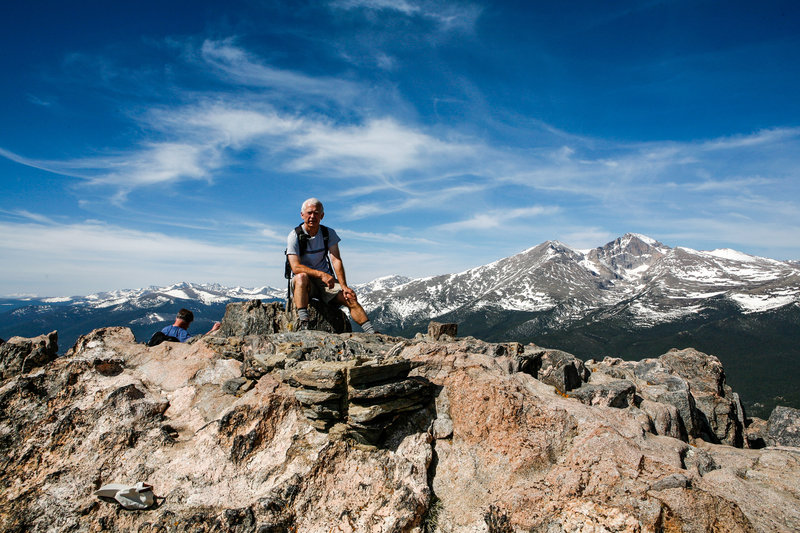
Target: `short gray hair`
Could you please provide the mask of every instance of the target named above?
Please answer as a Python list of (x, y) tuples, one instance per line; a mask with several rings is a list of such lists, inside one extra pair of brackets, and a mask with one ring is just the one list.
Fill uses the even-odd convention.
[(322, 202), (318, 199), (313, 197), (304, 201), (302, 205), (301, 206), (301, 212), (304, 211), (307, 205), (311, 205), (318, 206), (323, 214), (324, 212), (324, 208)]

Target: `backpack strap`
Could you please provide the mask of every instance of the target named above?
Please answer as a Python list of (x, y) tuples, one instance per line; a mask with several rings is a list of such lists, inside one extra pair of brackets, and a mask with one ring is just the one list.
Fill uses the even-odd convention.
[(327, 258), (327, 256), (329, 244), (329, 228), (323, 225), (319, 225), (322, 232), (323, 238), (324, 247), (326, 255)]
[[(308, 241), (311, 237), (303, 230), (302, 224), (295, 227), (295, 232), (298, 236), (300, 256), (301, 255), (305, 254), (308, 245)], [(327, 258), (329, 248), (329, 227), (320, 224), (320, 229), (322, 234), (324, 249)]]
[[(305, 255), (310, 237), (303, 229), (303, 223), (293, 228), (298, 238), (299, 256)], [(333, 272), (333, 268), (328, 254), (329, 250), (329, 237), (330, 235), (328, 226), (320, 225), (321, 234), (322, 233), (325, 257), (331, 272)], [(292, 273), (288, 260), (287, 250), (285, 253), (286, 257), (285, 268), (285, 279), (291, 279)]]
[(329, 256), (329, 228), (323, 225), (319, 225), (322, 232), (325, 254), (325, 258), (327, 262), (330, 272), (333, 273), (333, 268)]

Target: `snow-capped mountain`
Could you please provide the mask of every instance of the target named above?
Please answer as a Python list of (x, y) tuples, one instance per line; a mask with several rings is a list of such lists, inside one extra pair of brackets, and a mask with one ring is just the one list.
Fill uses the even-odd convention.
[(713, 300), (725, 299), (734, 304), (744, 313), (760, 312), (800, 302), (800, 269), (796, 264), (758, 257), (727, 249), (704, 252), (682, 247), (671, 248), (644, 235), (627, 234), (603, 246), (589, 250), (576, 250), (556, 241), (549, 241), (510, 257), (459, 273), (407, 281), (399, 285), (373, 289), (360, 298), (374, 321), (385, 327), (402, 327), (451, 314), (462, 315), (490, 311), (498, 312), (555, 313), (556, 323), (563, 325), (581, 319), (598, 310), (613, 309), (616, 314), (627, 310), (633, 324), (640, 327), (651, 326), (702, 311)]
[(147, 288), (117, 290), (92, 294), (85, 296), (46, 298), (41, 299), (42, 303), (81, 306), (87, 306), (95, 308), (107, 308), (121, 306), (127, 306), (131, 308), (147, 309), (176, 300), (191, 300), (201, 302), (206, 305), (229, 302), (238, 300), (261, 299), (272, 299), (284, 297), (285, 289), (277, 289), (266, 286), (258, 288), (248, 288), (238, 287), (230, 288), (215, 284), (199, 284), (183, 282), (169, 286), (163, 287), (152, 286)]
[(58, 329), (60, 351), (65, 351), (73, 345), (77, 337), (99, 327), (110, 326), (129, 326), (139, 340), (145, 340), (157, 329), (172, 322), (178, 309), (185, 307), (193, 311), (196, 318), (189, 331), (193, 333), (205, 333), (215, 320), (221, 319), (228, 303), (241, 300), (259, 299), (267, 301), (285, 298), (285, 289), (262, 287), (253, 289), (240, 287), (229, 288), (216, 284), (199, 284), (183, 282), (169, 286), (119, 290), (72, 297), (0, 299), (0, 337), (7, 338), (13, 335), (34, 336)]
[(459, 335), (471, 335), (491, 341), (522, 341), (562, 349), (587, 359), (609, 355), (633, 360), (657, 356), (673, 348), (693, 347), (722, 359), (730, 383), (752, 403), (747, 404), (751, 414), (766, 416), (777, 402), (800, 407), (800, 391), (793, 380), (800, 370), (800, 264), (758, 257), (731, 250), (698, 251), (683, 247), (672, 248), (643, 235), (627, 234), (596, 249), (579, 250), (551, 240), (510, 257), (463, 272), (408, 281), (400, 285), (373, 290), (359, 297), (373, 321), (382, 331), (409, 336), (424, 330), (430, 320), (459, 323)]

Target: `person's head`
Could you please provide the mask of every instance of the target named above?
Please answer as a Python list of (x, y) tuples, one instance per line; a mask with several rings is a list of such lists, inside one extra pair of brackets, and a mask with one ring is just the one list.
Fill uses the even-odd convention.
[(308, 229), (316, 229), (324, 216), (324, 208), (322, 202), (316, 198), (309, 198), (302, 203), (301, 210), (301, 216)]
[(180, 321), (186, 324), (182, 327), (187, 328), (194, 319), (193, 314), (190, 310), (183, 308), (178, 311), (176, 318), (176, 322)]

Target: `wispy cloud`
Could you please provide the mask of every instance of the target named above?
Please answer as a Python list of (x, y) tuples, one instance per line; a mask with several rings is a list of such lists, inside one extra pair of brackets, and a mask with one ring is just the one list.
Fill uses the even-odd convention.
[(376, 10), (393, 10), (408, 15), (419, 13), (421, 9), (419, 6), (405, 0), (335, 0), (331, 2), (331, 6), (342, 9), (355, 9), (360, 8)]
[(302, 128), (303, 120), (290, 116), (281, 116), (270, 106), (250, 101), (231, 101), (224, 103), (209, 99), (196, 104), (174, 109), (167, 108), (151, 109), (139, 119), (150, 127), (158, 131), (198, 143), (212, 143), (222, 147), (242, 148), (264, 136), (285, 136)]
[(17, 221), (34, 222), (44, 224), (55, 224), (55, 222), (48, 216), (22, 209), (16, 210), (8, 210), (0, 209), (0, 214), (4, 215), (9, 219)]
[(334, 8), (348, 10), (359, 9), (377, 11), (392, 11), (410, 17), (415, 16), (434, 21), (442, 31), (472, 31), (477, 20), (482, 12), (482, 7), (473, 3), (461, 2), (456, 3), (433, 0), (419, 0), (415, 1), (403, 0), (334, 0), (329, 3)]
[(53, 101), (43, 99), (30, 93), (27, 97), (28, 101), (38, 106), (45, 107), (49, 107), (53, 105)]
[(529, 220), (546, 215), (551, 215), (557, 213), (560, 209), (556, 206), (532, 206), (528, 207), (511, 209), (494, 209), (479, 213), (474, 215), (468, 219), (440, 225), (434, 228), (439, 231), (493, 231), (499, 228), (503, 227), (507, 228), (520, 221)]
[(345, 237), (358, 241), (363, 241), (371, 243), (379, 243), (392, 248), (398, 244), (427, 245), (436, 245), (441, 243), (431, 239), (412, 236), (389, 232), (384, 233), (370, 232), (360, 232), (345, 230), (341, 230), (338, 232), (343, 238)]
[(451, 157), (458, 161), (468, 154), (469, 146), (449, 143), (423, 133), (416, 129), (402, 126), (393, 119), (387, 118), (368, 121), (362, 125), (343, 127), (333, 127), (323, 124), (314, 125), (293, 139), (295, 145), (306, 150), (306, 154), (296, 159), (291, 165), (294, 170), (324, 169), (328, 172), (334, 171), (338, 174), (363, 176), (393, 174), (409, 170), (429, 168), (437, 159)]
[(263, 227), (259, 233), (268, 240), (272, 242), (280, 242), (285, 243), (287, 240), (288, 232), (283, 229), (277, 230), (271, 227)]
[(800, 248), (800, 222), (794, 220), (787, 222), (776, 220), (750, 219), (731, 214), (727, 216), (695, 217), (673, 221), (668, 229), (664, 231), (664, 236), (679, 244), (695, 242), (707, 242), (706, 249), (720, 247), (746, 248), (752, 250), (773, 250), (772, 257), (778, 259), (795, 259)]
[(741, 190), (753, 187), (758, 187), (770, 185), (777, 183), (775, 179), (769, 179), (758, 176), (743, 178), (732, 178), (724, 180), (709, 178), (695, 183), (691, 183), (684, 185), (687, 190), (700, 192), (705, 191), (720, 191), (724, 192), (734, 190)]
[(619, 236), (601, 228), (595, 227), (571, 229), (559, 237), (564, 243), (576, 249), (591, 249), (602, 245), (613, 240)]
[(205, 151), (200, 146), (184, 143), (152, 143), (144, 146), (142, 150), (134, 154), (96, 160), (105, 166), (95, 168), (105, 173), (89, 181), (95, 184), (109, 184), (118, 186), (123, 190), (128, 190), (136, 187), (189, 179), (207, 179), (211, 171), (219, 166), (218, 154), (215, 150)]
[[(353, 205), (343, 217), (349, 220), (361, 219), (376, 215), (383, 215), (400, 212), (421, 212), (444, 208), (450, 205), (450, 209), (462, 210), (463, 205), (470, 204), (474, 199), (476, 194), (481, 193), (492, 186), (489, 182), (472, 185), (452, 185), (448, 186), (438, 183), (450, 181), (439, 175), (432, 187), (428, 184), (425, 188), (400, 198), (388, 198), (374, 199)], [(462, 199), (462, 204), (457, 203), (456, 199)]]
[[(300, 95), (322, 98), (326, 101), (350, 102), (363, 92), (358, 84), (339, 78), (313, 77), (300, 73), (273, 67), (260, 61), (244, 49), (237, 46), (233, 37), (223, 40), (205, 40), (201, 47), (200, 56), (205, 66), (211, 67), (231, 82), (240, 85), (256, 87), (273, 91), (273, 97), (290, 102), (292, 98)], [(287, 97), (282, 97), (283, 92)]]
[(727, 150), (768, 146), (787, 141), (796, 141), (800, 134), (800, 128), (774, 128), (762, 130), (748, 135), (743, 134), (715, 139), (703, 142), (699, 144), (698, 148), (704, 151)]

